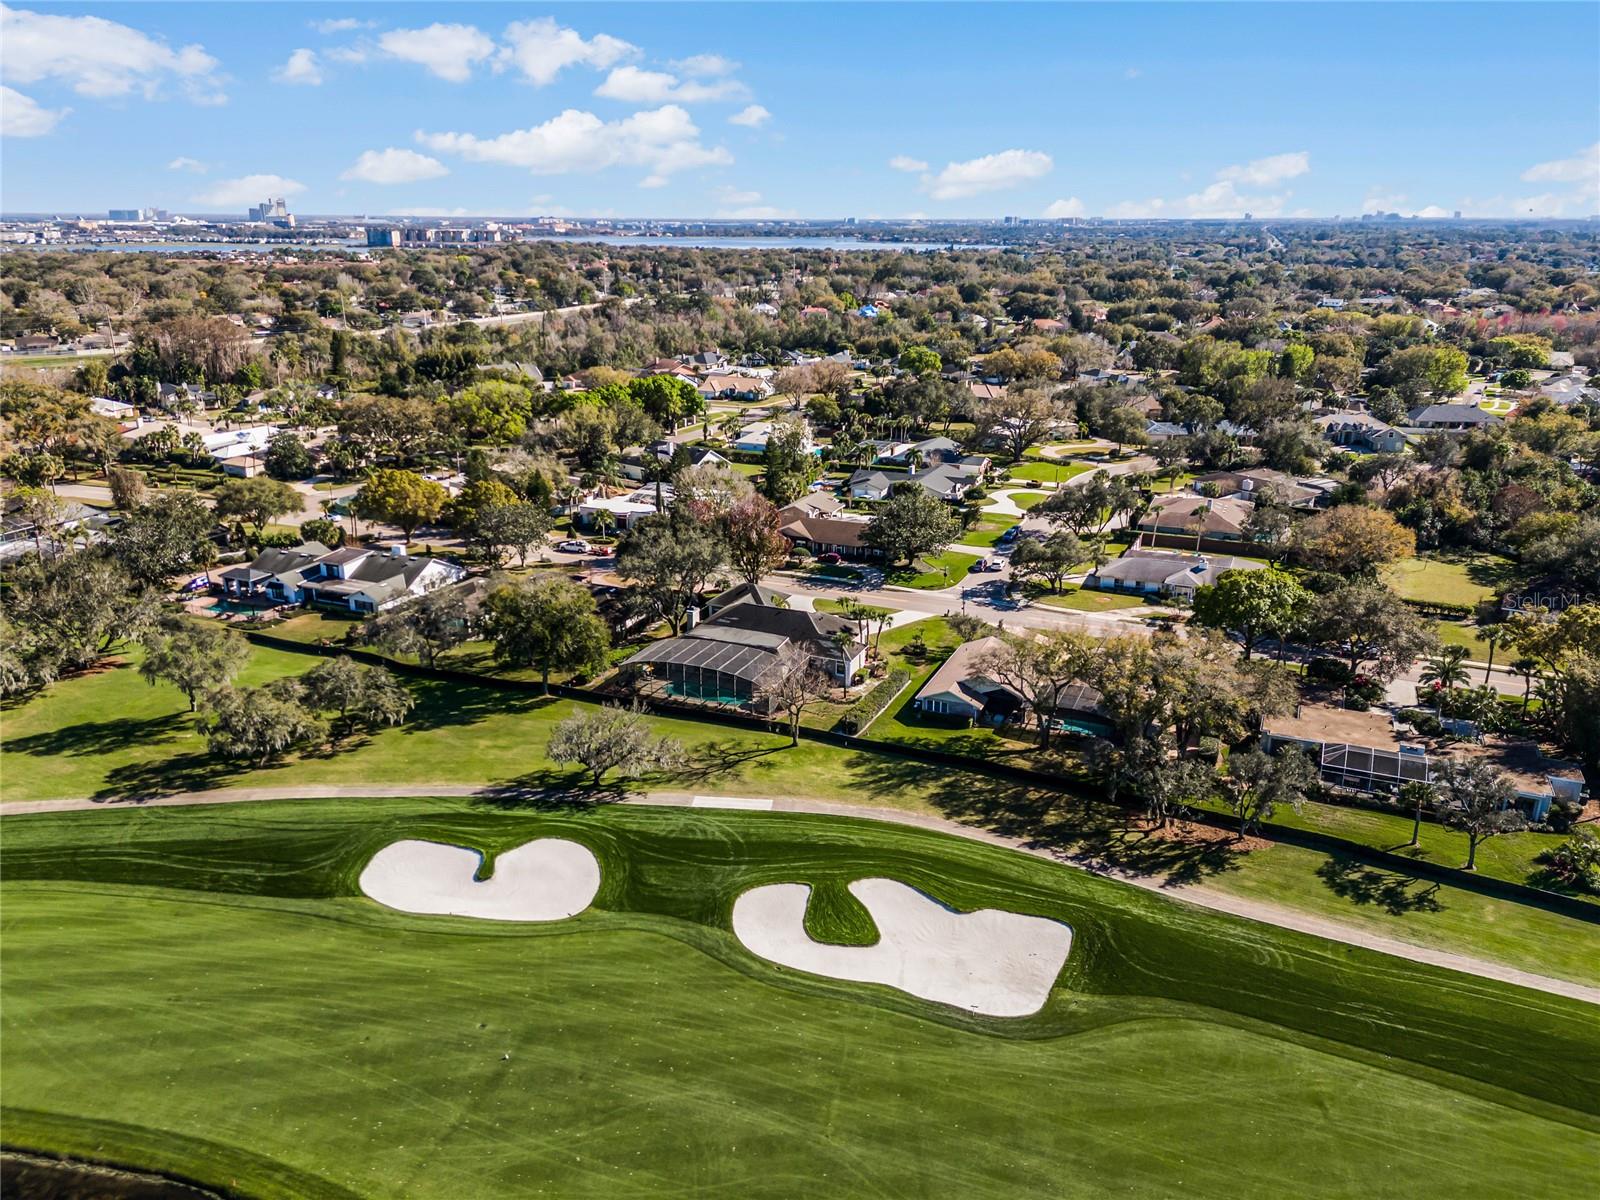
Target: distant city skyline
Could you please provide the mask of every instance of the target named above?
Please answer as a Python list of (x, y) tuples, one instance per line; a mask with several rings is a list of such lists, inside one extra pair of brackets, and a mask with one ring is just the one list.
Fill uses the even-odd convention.
[(1375, 211), (1430, 217), (1585, 218), (1600, 211), (1600, 7), (1592, 4), (1249, 5), (808, 5), (182, 4), (0, 5), (0, 208), (7, 213), (159, 208), (181, 213), (239, 213), (276, 196), (302, 214), (702, 219), (1219, 218), (1353, 217)]

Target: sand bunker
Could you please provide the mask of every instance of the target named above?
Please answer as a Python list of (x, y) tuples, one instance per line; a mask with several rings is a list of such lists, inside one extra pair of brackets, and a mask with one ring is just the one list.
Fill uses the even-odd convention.
[(420, 840), (401, 840), (376, 853), (360, 876), (360, 890), (380, 904), (409, 913), (461, 916), (502, 921), (551, 921), (570, 917), (588, 908), (600, 886), (600, 867), (592, 851), (577, 843), (560, 839), (539, 839), (496, 856), (491, 879), (480, 882), (473, 879), (483, 860), (478, 851)]
[(964, 914), (953, 912), (913, 888), (892, 880), (876, 878), (853, 881), (848, 889), (867, 909), (881, 933), (878, 944), (868, 947), (831, 946), (815, 942), (804, 931), (804, 917), (810, 893), (808, 884), (779, 884), (753, 888), (736, 899), (733, 912), (734, 933), (750, 952), (779, 964), (833, 978), (887, 984), (921, 998), (987, 1015), (1020, 1018), (1042, 1008), (1071, 947), (1071, 928), (1053, 920), (989, 909)]

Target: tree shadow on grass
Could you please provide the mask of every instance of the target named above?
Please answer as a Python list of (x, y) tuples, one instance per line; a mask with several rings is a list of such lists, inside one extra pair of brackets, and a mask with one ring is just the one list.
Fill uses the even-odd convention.
[(287, 764), (270, 764), (265, 768), (217, 759), (204, 750), (152, 761), (123, 764), (107, 771), (103, 785), (93, 793), (93, 799), (104, 802), (137, 802), (180, 793), (211, 790), (224, 785), (230, 778), (244, 771), (270, 769)]
[(1165, 886), (1180, 886), (1237, 868), (1247, 849), (1225, 833), (1205, 827), (1176, 826), (1160, 831), (1137, 828), (1133, 814), (1087, 787), (1066, 784), (1054, 788), (972, 774), (885, 755), (865, 756), (852, 773), (865, 797), (896, 792), (921, 792), (938, 812), (950, 820), (997, 834), (1086, 869), (1159, 878)]
[(623, 802), (637, 787), (637, 781), (625, 778), (608, 780), (602, 787), (595, 787), (585, 771), (556, 767), (541, 767), (511, 779), (486, 786), (473, 796), (473, 802), (504, 811), (541, 812), (576, 812), (589, 810), (606, 804)]
[(490, 716), (526, 716), (562, 702), (558, 697), (517, 691), (475, 687), (450, 681), (413, 679), (410, 687), (418, 702), (400, 730), (413, 733), (471, 724)]
[(685, 784), (706, 783), (716, 780), (751, 763), (761, 765), (761, 761), (790, 748), (788, 744), (752, 747), (748, 743), (734, 739), (724, 739), (696, 747), (687, 764), (664, 777), (669, 781)]
[(79, 723), (22, 737), (6, 739), (6, 748), (17, 753), (43, 757), (100, 755), (119, 751), (130, 745), (150, 745), (168, 742), (178, 735), (186, 723), (194, 721), (193, 713), (183, 712), (160, 717), (140, 719), (125, 717)]
[(1437, 897), (1440, 886), (1438, 882), (1426, 882), (1415, 877), (1374, 867), (1344, 857), (1333, 857), (1317, 868), (1317, 874), (1333, 893), (1358, 905), (1377, 905), (1391, 915), (1403, 915), (1414, 912), (1438, 912), (1442, 907)]

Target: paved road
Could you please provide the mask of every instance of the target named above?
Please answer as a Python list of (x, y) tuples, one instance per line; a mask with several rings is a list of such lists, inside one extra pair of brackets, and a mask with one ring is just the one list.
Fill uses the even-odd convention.
[[(1203, 908), (1422, 963), (1600, 1005), (1600, 989), (1534, 973), (1490, 961), (1416, 945), (1334, 920), (1267, 902), (1238, 897), (1198, 884), (1169, 886), (1157, 878), (1117, 872), (1029, 845), (1024, 841), (930, 815), (804, 799), (774, 799), (769, 810), (852, 817), (923, 828), (1007, 848), (1094, 873)], [(399, 798), (431, 795), (461, 797), (485, 794), (484, 788), (451, 784), (414, 783), (405, 785), (327, 787), (311, 795), (297, 788), (259, 788), (183, 793), (148, 800), (119, 802), (84, 799), (0, 803), (0, 817), (71, 811), (114, 811), (120, 808), (182, 806), (325, 798)], [(658, 792), (626, 799), (623, 803), (649, 806), (718, 807), (717, 798), (678, 792)]]

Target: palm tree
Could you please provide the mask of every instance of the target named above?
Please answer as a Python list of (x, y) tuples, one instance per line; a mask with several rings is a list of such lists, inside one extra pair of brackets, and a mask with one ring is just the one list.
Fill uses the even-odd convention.
[(1488, 658), (1485, 670), (1484, 685), (1489, 686), (1494, 660), (1495, 649), (1504, 636), (1505, 632), (1499, 625), (1493, 625), (1483, 632), (1482, 636), (1488, 647)]
[(1464, 665), (1469, 652), (1464, 646), (1449, 645), (1442, 648), (1440, 652), (1428, 658), (1419, 679), (1423, 684), (1434, 686), (1436, 693), (1436, 709), (1442, 708), (1442, 700), (1444, 695), (1455, 688), (1469, 684), (1469, 675)]
[(1530, 700), (1532, 680), (1538, 670), (1538, 661), (1530, 657), (1520, 657), (1511, 662), (1511, 669), (1524, 677), (1524, 693), (1522, 705), (1522, 714), (1525, 718)]

